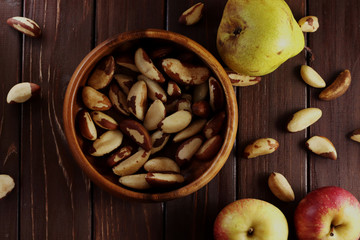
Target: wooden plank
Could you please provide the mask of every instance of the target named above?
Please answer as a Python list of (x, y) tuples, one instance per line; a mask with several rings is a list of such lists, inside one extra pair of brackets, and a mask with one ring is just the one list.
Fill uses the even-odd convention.
[(344, 95), (337, 99), (330, 101), (322, 101), (317, 98), (321, 90), (315, 89), (311, 89), (310, 95), (311, 101), (311, 106), (320, 108), (323, 112), (322, 118), (315, 124), (311, 128), (310, 136), (319, 135), (324, 136), (331, 140), (337, 149), (338, 155), (338, 159), (335, 161), (325, 159), (310, 153), (310, 190), (329, 185), (333, 185), (345, 188), (359, 198), (360, 194), (359, 182), (354, 180), (353, 176), (357, 176), (358, 169), (360, 169), (360, 164), (359, 160), (360, 152), (360, 144), (349, 139), (349, 134), (355, 129), (360, 127), (360, 84), (358, 80), (360, 73), (360, 47), (357, 40), (360, 36), (360, 30), (358, 16), (360, 12), (360, 6), (356, 0), (348, 1), (323, 0), (319, 1), (311, 1), (309, 7), (309, 14), (319, 17), (320, 27), (317, 32), (309, 34), (309, 46), (312, 48), (315, 55), (315, 60), (311, 65), (324, 79), (329, 86), (332, 83), (338, 74), (345, 69), (349, 69), (352, 75), (353, 80), (349, 89)]
[[(187, 197), (166, 203), (166, 220), (165, 239), (212, 239), (212, 229), (213, 223), (219, 211), (227, 204), (235, 200), (236, 196), (235, 180), (236, 160), (236, 153), (233, 151), (222, 169), (216, 177), (208, 184), (197, 192)], [(182, 25), (178, 23), (178, 19), (182, 13), (197, 2), (191, 1), (168, 1), (168, 30), (182, 34), (194, 40), (199, 43), (211, 52), (214, 56), (218, 56), (216, 48), (216, 41), (217, 27), (220, 21), (226, 1), (209, 0), (204, 2), (205, 4), (203, 17), (196, 25), (188, 26)]]
[[(238, 88), (239, 96), (238, 100), (239, 106), (239, 119), (238, 150), (237, 185), (238, 193), (237, 198), (255, 198), (264, 200), (269, 202), (281, 209), (287, 218), (290, 228), (290, 235), (289, 239), (294, 239), (293, 218), (293, 212), (297, 204), (307, 191), (307, 155), (303, 145), (306, 135), (306, 131), (295, 133), (289, 133), (286, 129), (287, 122), (293, 113), (301, 109), (306, 108), (307, 104), (306, 86), (301, 79), (300, 74), (300, 65), (305, 63), (304, 52), (287, 61), (275, 71), (263, 77), (261, 82), (256, 85), (244, 88)], [(284, 175), (292, 186), (296, 196), (296, 201), (292, 203), (284, 203), (277, 199), (271, 192), (268, 186), (267, 181), (269, 176), (273, 171), (278, 172)], [(252, 159), (244, 159), (242, 156), (244, 148), (252, 141), (264, 137), (270, 137), (275, 139), (279, 142), (280, 146), (277, 151), (269, 155), (262, 156)], [(299, 19), (305, 15), (305, 0), (287, 1), (294, 14), (295, 19)]]
[(89, 190), (89, 181), (82, 173), (69, 152), (62, 126), (62, 104), (67, 85), (73, 72), (87, 52), (91, 49), (93, 1), (73, 1), (69, 0), (48, 2), (36, 0), (32, 1), (25, 1), (23, 15), (37, 21), (42, 29), (43, 35), (38, 39), (24, 38), (23, 67), (23, 81), (35, 82), (42, 87), (40, 97), (24, 104), (22, 113), (21, 156), (21, 166), (20, 239), (91, 239), (91, 202)]
[(0, 1), (0, 8), (0, 72), (2, 77), (0, 88), (0, 96), (1, 100), (0, 109), (0, 174), (8, 174), (15, 180), (15, 188), (10, 194), (0, 201), (0, 239), (16, 239), (18, 234), (18, 223), (17, 225), (19, 210), (18, 212), (19, 192), (19, 176), (20, 152), (19, 148), (20, 134), (20, 105), (10, 105), (6, 103), (6, 97), (8, 92), (12, 86), (20, 81), (21, 73), (21, 39), (19, 33), (6, 24), (7, 19), (14, 16), (18, 16), (21, 12), (21, 1)]
[[(162, 239), (163, 233), (163, 207), (161, 203), (151, 204), (139, 203), (116, 198), (105, 192), (94, 185), (93, 197), (94, 223), (93, 231), (94, 239), (104, 240), (107, 239), (140, 239)], [(96, 20), (95, 27), (96, 45), (108, 38), (116, 34), (127, 31), (138, 30), (149, 28), (163, 28), (164, 20), (164, 5), (163, 1), (120, 0), (122, 1), (110, 0), (112, 1), (97, 1), (96, 8)]]

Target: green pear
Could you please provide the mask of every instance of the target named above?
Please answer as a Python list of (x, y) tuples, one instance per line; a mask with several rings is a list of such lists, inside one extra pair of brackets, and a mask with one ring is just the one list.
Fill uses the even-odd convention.
[(227, 66), (238, 73), (250, 76), (261, 76), (272, 72), (280, 66), (285, 61), (301, 52), (305, 45), (304, 36), (289, 7), (284, 0), (229, 0), (226, 5), (223, 14), (218, 30), (217, 37), (217, 48), (220, 55)]

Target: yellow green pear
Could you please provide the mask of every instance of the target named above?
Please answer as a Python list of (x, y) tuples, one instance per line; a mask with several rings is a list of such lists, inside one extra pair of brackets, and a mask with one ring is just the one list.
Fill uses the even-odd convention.
[(238, 73), (250, 76), (262, 76), (272, 72), (280, 66), (285, 61), (301, 52), (305, 45), (304, 36), (289, 7), (284, 0), (229, 0), (226, 5), (223, 14), (218, 30), (217, 37), (217, 48), (220, 55), (227, 66)]

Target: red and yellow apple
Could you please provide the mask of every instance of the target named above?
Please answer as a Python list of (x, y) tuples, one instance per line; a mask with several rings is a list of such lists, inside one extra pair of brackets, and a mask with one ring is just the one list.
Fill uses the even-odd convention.
[(283, 213), (276, 207), (268, 202), (256, 199), (242, 199), (231, 203), (221, 210), (216, 219), (214, 225), (214, 236), (215, 240), (246, 240), (250, 239), (263, 240), (287, 240), (288, 236), (288, 226), (287, 221)]
[(349, 192), (339, 187), (329, 186), (317, 189), (311, 192), (302, 199), (296, 209), (294, 217), (294, 221), (297, 235), (300, 240), (358, 240), (360, 236), (360, 205), (357, 199)]

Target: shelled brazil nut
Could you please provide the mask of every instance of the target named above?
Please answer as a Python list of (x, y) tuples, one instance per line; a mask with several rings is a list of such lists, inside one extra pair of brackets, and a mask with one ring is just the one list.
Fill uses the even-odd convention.
[(113, 175), (119, 177), (119, 184), (127, 188), (139, 191), (157, 191), (163, 188), (169, 189), (182, 186), (191, 175), (191, 166), (193, 162), (211, 161), (222, 147), (224, 139), (224, 131), (226, 123), (226, 112), (223, 111), (226, 100), (222, 85), (206, 65), (191, 52), (184, 52), (170, 46), (155, 46), (151, 47), (138, 45), (130, 51), (115, 51), (111, 54), (100, 59), (89, 76), (85, 85), (80, 93), (83, 106), (78, 113), (77, 122), (80, 136), (83, 140), (83, 152)]

